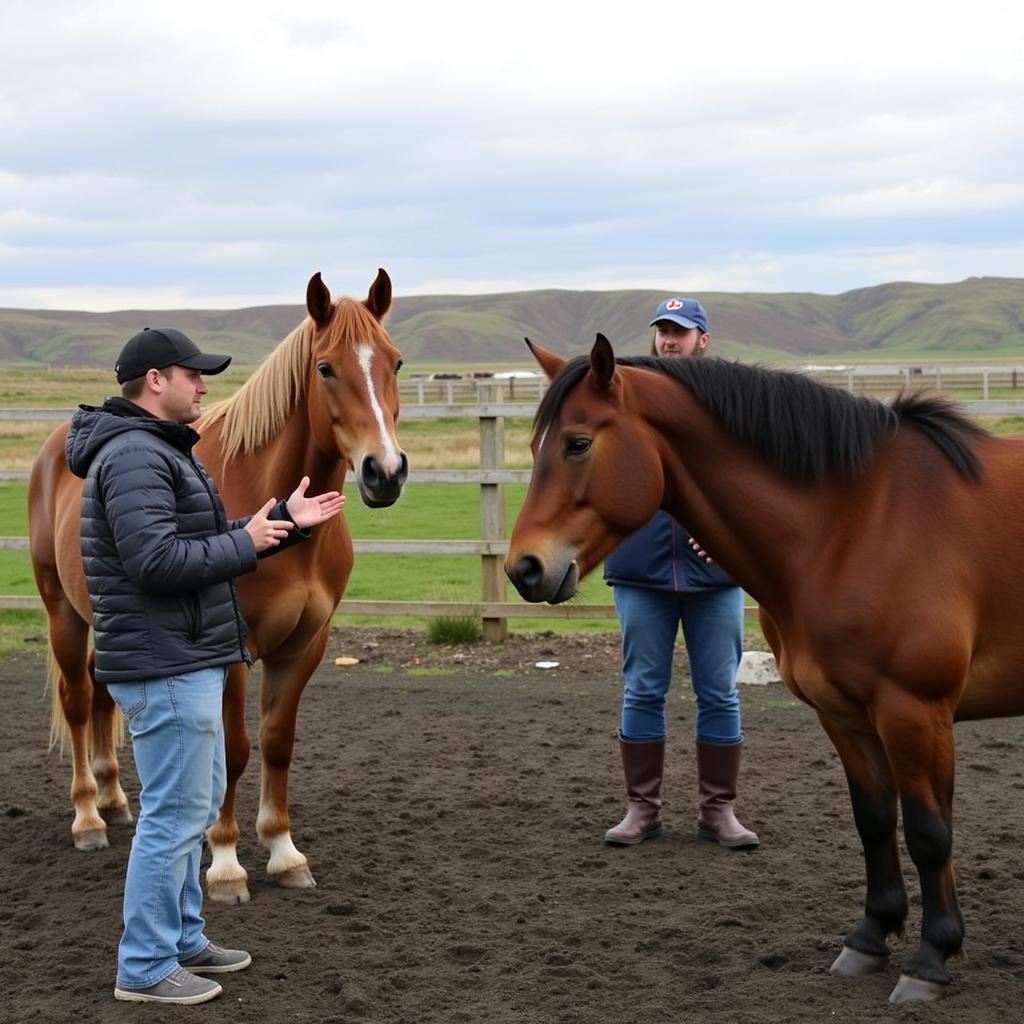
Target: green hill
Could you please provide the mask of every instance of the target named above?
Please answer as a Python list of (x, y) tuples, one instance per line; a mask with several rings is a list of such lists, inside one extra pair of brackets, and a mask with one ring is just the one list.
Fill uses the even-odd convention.
[[(769, 360), (782, 354), (800, 357), (902, 359), (927, 355), (1024, 358), (1024, 279), (973, 278), (953, 284), (892, 283), (831, 296), (808, 293), (697, 293), (709, 311), (717, 355)], [(569, 291), (555, 289), (487, 295), (416, 296), (396, 299), (387, 325), (408, 362), (521, 362), (524, 336), (563, 353), (583, 352), (600, 330), (623, 355), (648, 351), (651, 333), (646, 325), (664, 291)], [(105, 313), (0, 309), (0, 363), (109, 367), (127, 336), (144, 325), (175, 325), (208, 349), (232, 352), (238, 365), (254, 365), (303, 318), (304, 307), (276, 305), (232, 310), (134, 310)]]

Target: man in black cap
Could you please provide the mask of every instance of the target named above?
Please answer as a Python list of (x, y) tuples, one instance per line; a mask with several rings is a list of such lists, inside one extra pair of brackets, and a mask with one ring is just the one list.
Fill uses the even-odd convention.
[[(147, 327), (132, 337), (123, 348), (115, 364), (116, 379), (122, 386), (122, 397), (154, 415), (187, 425), (200, 417), (200, 400), (208, 391), (202, 380), (202, 373), (213, 375), (223, 372), (231, 362), (231, 356), (204, 353), (182, 332), (172, 328), (155, 329)], [(191, 373), (175, 372), (175, 368), (181, 368)]]
[(66, 443), (68, 467), (85, 480), (82, 503), (82, 555), (93, 614), (96, 680), (105, 684), (128, 721), (142, 793), (140, 813), (127, 870), (115, 998), (128, 1001), (192, 1004), (212, 999), (223, 991), (217, 982), (200, 975), (234, 972), (251, 964), (248, 952), (217, 947), (205, 936), (199, 868), (203, 833), (215, 820), (227, 786), (221, 706), (228, 664), (249, 660), (235, 578), (256, 568), (258, 559), (308, 537), (310, 529), (339, 513), (345, 498), (336, 492), (307, 497), (307, 476), (285, 502), (271, 498), (254, 516), (228, 521), (215, 484), (192, 448), (200, 436), (188, 425), (199, 419), (201, 399), (208, 393), (201, 375), (223, 372), (231, 357), (204, 353), (180, 330), (146, 328), (127, 341), (115, 365), (123, 393), (98, 408), (81, 406), (73, 416)]

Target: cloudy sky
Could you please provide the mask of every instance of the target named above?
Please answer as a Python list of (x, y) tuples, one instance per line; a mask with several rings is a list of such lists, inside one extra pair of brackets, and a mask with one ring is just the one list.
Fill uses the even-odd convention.
[(1024, 16), (1006, 2), (909, 0), (616, 3), (342, 0), (141, 3), (137, 0), (4, 0), (0, 7), (0, 306), (99, 309), (240, 305), (301, 301), (309, 274), (320, 269), (333, 290), (362, 294), (380, 265), (390, 270), (398, 295), (503, 291), (544, 287), (837, 292), (892, 280), (952, 281), (975, 275), (1024, 276)]

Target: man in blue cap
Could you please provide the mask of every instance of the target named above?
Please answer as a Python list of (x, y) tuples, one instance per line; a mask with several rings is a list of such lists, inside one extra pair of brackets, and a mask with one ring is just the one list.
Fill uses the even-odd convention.
[[(739, 822), (734, 813), (742, 740), (736, 673), (743, 650), (743, 592), (722, 569), (700, 554), (685, 528), (665, 511), (661, 511), (631, 536), (606, 560), (604, 576), (612, 587), (622, 632), (624, 689), (619, 739), (629, 805), (624, 819), (604, 835), (607, 843), (632, 846), (662, 833), (660, 794), (664, 767), (667, 693), (670, 685), (676, 636), (682, 624), (697, 705), (696, 736), (699, 798), (698, 835), (730, 849), (758, 846), (758, 836)], [(651, 352), (663, 358), (701, 357), (710, 343), (708, 317), (701, 303), (694, 298), (672, 297), (661, 302), (650, 325), (655, 331)]]
[(710, 342), (709, 326), (706, 311), (698, 299), (674, 297), (665, 300), (660, 304), (649, 326), (656, 328), (652, 344), (652, 354), (665, 357), (682, 356), (699, 356), (704, 354)]

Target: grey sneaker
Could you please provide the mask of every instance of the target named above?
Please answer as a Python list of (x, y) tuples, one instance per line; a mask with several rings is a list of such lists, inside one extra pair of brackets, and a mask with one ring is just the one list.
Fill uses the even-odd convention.
[(244, 950), (224, 949), (211, 942), (196, 955), (186, 960), (181, 961), (181, 966), (192, 972), (207, 974), (227, 973), (242, 970), (251, 964), (251, 955)]
[(116, 1000), (140, 1002), (153, 1002), (175, 1004), (195, 1004), (210, 1000), (221, 994), (222, 988), (220, 984), (190, 973), (179, 966), (166, 977), (154, 985), (140, 989), (126, 989), (115, 987), (114, 994)]

